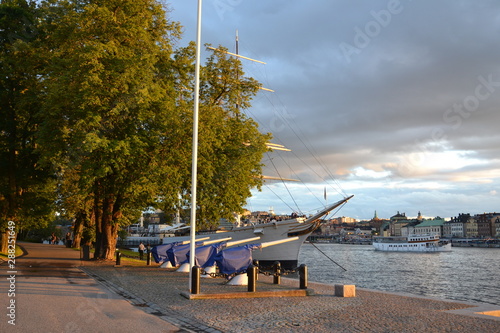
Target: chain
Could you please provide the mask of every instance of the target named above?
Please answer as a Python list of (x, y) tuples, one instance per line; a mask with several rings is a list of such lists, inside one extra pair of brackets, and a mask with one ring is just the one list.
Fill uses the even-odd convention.
[[(291, 270), (287, 270), (281, 269), (279, 274), (275, 272), (275, 270), (274, 265), (270, 266), (257, 266), (258, 268), (258, 273), (263, 275), (266, 276), (285, 276), (289, 275), (296, 274), (298, 273), (298, 269), (297, 267)], [(241, 272), (229, 274), (219, 273), (209, 273), (204, 270), (202, 270), (201, 274), (204, 275), (210, 276), (212, 278), (223, 278), (229, 281), (232, 278), (237, 275), (242, 274), (246, 274), (246, 270)]]

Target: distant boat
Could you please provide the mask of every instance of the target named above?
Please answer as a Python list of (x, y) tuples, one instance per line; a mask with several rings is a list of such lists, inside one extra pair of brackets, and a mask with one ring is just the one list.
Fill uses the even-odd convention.
[(377, 250), (395, 252), (442, 252), (451, 251), (451, 242), (440, 240), (439, 235), (423, 234), (415, 234), (406, 237), (404, 236), (380, 237), (374, 237), (372, 245)]

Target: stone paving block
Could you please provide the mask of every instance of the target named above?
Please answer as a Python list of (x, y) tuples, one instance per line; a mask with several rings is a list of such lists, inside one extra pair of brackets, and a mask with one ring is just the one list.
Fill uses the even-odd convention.
[(343, 285), (337, 284), (334, 286), (335, 292), (335, 296), (342, 297), (356, 297), (356, 294), (355, 285)]

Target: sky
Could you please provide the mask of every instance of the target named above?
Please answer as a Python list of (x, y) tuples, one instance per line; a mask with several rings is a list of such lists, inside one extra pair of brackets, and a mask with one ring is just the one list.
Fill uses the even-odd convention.
[[(269, 181), (248, 200), (247, 209), (289, 214), (295, 210), (308, 214), (346, 195), (355, 195), (335, 216), (347, 216), (359, 219), (371, 219), (376, 211), (379, 218), (389, 218), (399, 212), (414, 218), (420, 211), (423, 216), (448, 218), (463, 213), (477, 214), (500, 211), (500, 26), (500, 2), (484, 0), (421, 0), (345, 1), (323, 0), (204, 0), (202, 14), (202, 43), (224, 46), (235, 52), (235, 35), (238, 30), (240, 54), (266, 63), (266, 65), (242, 59), (245, 73), (275, 92), (260, 91), (247, 114), (258, 122), (261, 131), (273, 133), (272, 142), (285, 145), (293, 151), (267, 153), (263, 174), (298, 179), (303, 182)], [(170, 19), (182, 23), (184, 34), (179, 46), (196, 39), (197, 0), (168, 1)]]

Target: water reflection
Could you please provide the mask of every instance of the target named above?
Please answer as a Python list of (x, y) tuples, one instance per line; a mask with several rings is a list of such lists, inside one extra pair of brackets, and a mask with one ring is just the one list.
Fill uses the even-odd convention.
[(310, 280), (329, 283), (337, 283), (354, 284), (359, 287), (386, 291), (403, 292), (412, 294), (457, 300), (479, 302), (500, 305), (500, 249), (466, 248), (453, 248), (452, 252), (430, 253), (386, 252), (375, 251), (369, 245), (314, 244), (325, 254), (347, 270), (346, 272), (327, 258), (310, 244), (304, 244), (299, 255), (299, 264), (305, 263), (308, 267)]

